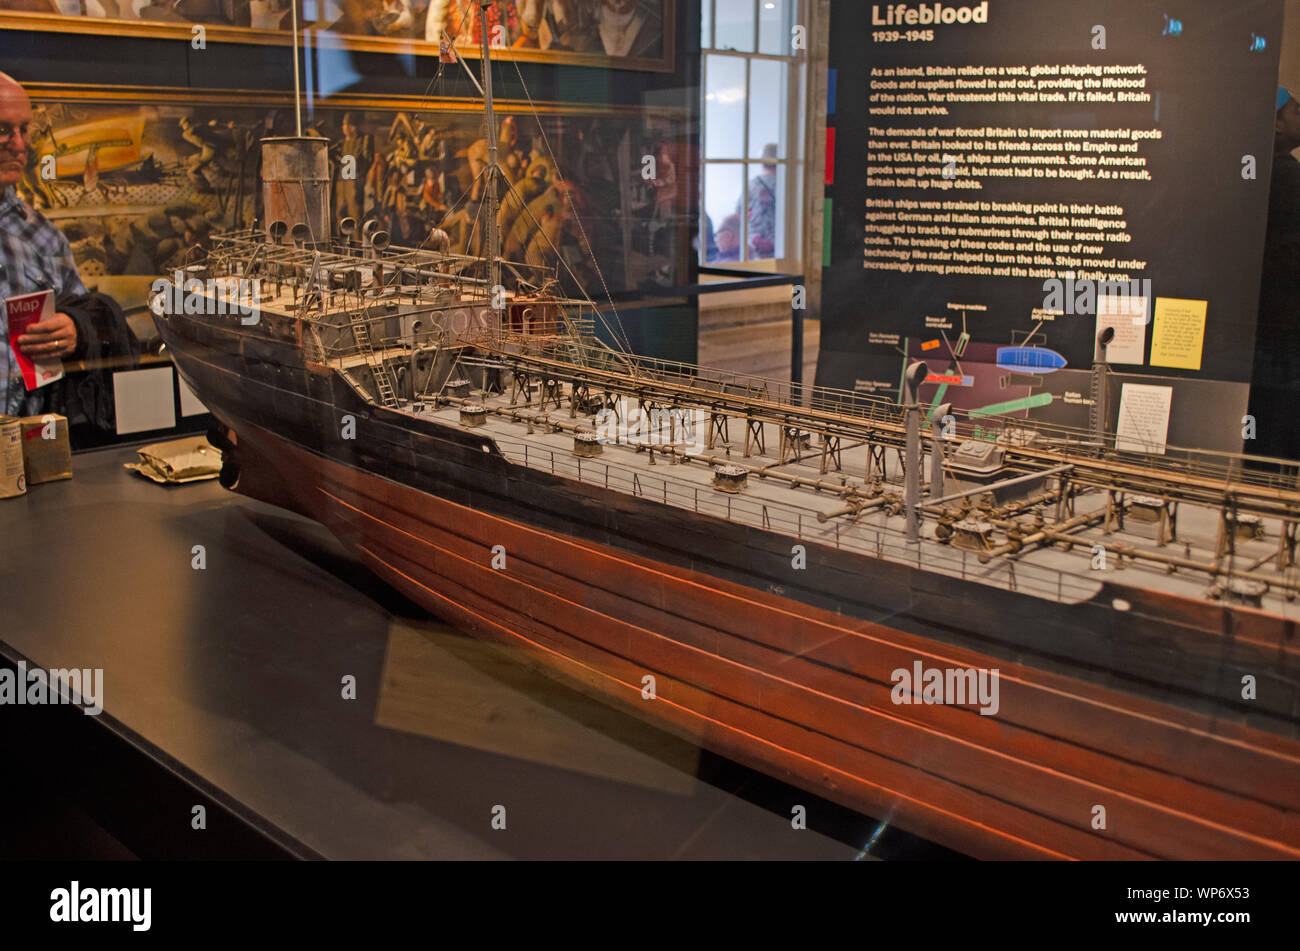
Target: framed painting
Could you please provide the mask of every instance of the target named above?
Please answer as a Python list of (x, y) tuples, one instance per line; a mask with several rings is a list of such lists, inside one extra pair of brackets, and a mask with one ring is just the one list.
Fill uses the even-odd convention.
[[(135, 87), (82, 87), (29, 83), (34, 111), (30, 164), (18, 193), (66, 233), (86, 283), (111, 287), (170, 272), (221, 231), (247, 227), (260, 217), (260, 138), (296, 134), (295, 109), (291, 95)], [(497, 101), (499, 157), (509, 184), (498, 208), (505, 257), (537, 264), (562, 262), (594, 296), (605, 282), (612, 291), (672, 286), (686, 282), (694, 210), (686, 121), (682, 109)], [(472, 100), (340, 95), (317, 102), (303, 114), (303, 133), (329, 139), (334, 221), (347, 217), (379, 220), (395, 244), (418, 244), (436, 227), (448, 232), (456, 249), (480, 254), (486, 201), (478, 175), (488, 151), (481, 104)], [(647, 179), (645, 156), (655, 156), (655, 174)]]
[[(300, 29), (316, 43), (330, 43), (361, 51), (439, 55), (443, 41), (452, 44), (467, 58), (478, 58), (483, 19), (486, 15), (493, 55), (508, 59), (670, 72), (674, 67), (674, 0), (494, 0), (483, 10), (476, 0), (298, 0)], [(204, 41), (279, 44), (292, 44), (291, 0), (0, 0), (0, 28), (165, 38), (194, 43), (200, 35)]]

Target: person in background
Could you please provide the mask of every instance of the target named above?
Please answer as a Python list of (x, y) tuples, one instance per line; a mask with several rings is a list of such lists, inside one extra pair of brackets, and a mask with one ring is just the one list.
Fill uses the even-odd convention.
[[(87, 293), (76, 266), (68, 240), (42, 214), (24, 203), (15, 190), (29, 163), (32, 116), (31, 102), (20, 84), (6, 74), (0, 72), (0, 295), (6, 298), (48, 289), (54, 291), (56, 301)], [(81, 325), (65, 311), (33, 325), (15, 342), (26, 357), (47, 361), (81, 357), (93, 328)], [(49, 397), (49, 386), (28, 392), (8, 336), (8, 320), (0, 320), (0, 411), (8, 415), (35, 415), (45, 411)]]
[(430, 164), (425, 166), (420, 191), (419, 211), (427, 218), (431, 219), (436, 214), (444, 213), (446, 209), (443, 199), (442, 192), (437, 179), (434, 166)]
[(735, 262), (740, 260), (740, 216), (732, 214), (724, 218), (718, 227), (715, 237), (717, 250), (716, 257), (710, 260), (718, 263)]
[(401, 244), (405, 237), (403, 226), (406, 218), (407, 206), (407, 197), (398, 168), (390, 168), (387, 177), (376, 215), (384, 224), (392, 243)]
[(218, 172), (220, 157), (233, 151), (233, 122), (222, 123), (217, 120), (211, 120), (206, 123), (196, 122), (191, 116), (182, 116), (179, 121), (182, 139), (197, 148), (198, 152), (185, 159), (187, 174), (196, 191), (202, 194), (212, 193), (214, 189), (207, 171), (209, 167)]
[(777, 189), (775, 160), (777, 156), (777, 145), (770, 143), (764, 147), (762, 155), (764, 161), (762, 173), (750, 180), (748, 216), (750, 241), (750, 258), (755, 259), (770, 258), (774, 257), (776, 224), (776, 193)]
[(711, 218), (707, 212), (702, 212), (703, 224), (700, 235), (696, 237), (695, 248), (699, 251), (699, 243), (702, 239), (704, 249), (704, 262), (709, 263), (716, 261), (718, 250), (715, 229)]
[(677, 200), (677, 189), (678, 181), (676, 167), (672, 157), (672, 150), (669, 144), (660, 142), (654, 148), (656, 176), (652, 183), (654, 190), (648, 227), (649, 246), (648, 254), (665, 256), (670, 253)]
[(1276, 100), (1275, 135), (1268, 221), (1263, 260), (1259, 314), (1250, 407), (1256, 423), (1256, 440), (1245, 442), (1246, 453), (1300, 460), (1300, 326), (1300, 163), (1292, 154), (1300, 145), (1300, 102), (1287, 89), (1279, 87)]
[[(513, 116), (506, 116), (500, 121), (497, 147), (498, 151), (497, 159), (505, 178), (513, 185), (519, 178), (519, 160), (515, 153), (519, 138), (518, 126)], [(471, 178), (471, 200), (478, 201), (485, 195), (483, 171), (487, 166), (490, 155), (489, 143), (485, 137), (477, 140), (469, 146), (466, 154)], [(498, 199), (503, 198), (506, 190), (499, 184), (498, 189)]]
[(606, 55), (612, 57), (643, 57), (655, 55), (655, 51), (662, 46), (664, 24), (651, 5), (641, 0), (592, 0), (596, 4), (595, 15), (598, 35)]
[(519, 48), (533, 48), (590, 52), (599, 52), (601, 48), (594, 18), (594, 11), (585, 0), (521, 0), (519, 5), (521, 21), (521, 35), (514, 45)]
[[(331, 149), (336, 166), (334, 221), (350, 216), (359, 222), (364, 218), (365, 198), (365, 187), (375, 155), (373, 136), (367, 133), (361, 133), (355, 113), (349, 112), (342, 117), (342, 140), (334, 143)], [(351, 178), (343, 178), (342, 162), (351, 156)]]
[(489, 41), (504, 47), (512, 46), (520, 37), (522, 28), (517, 0), (491, 0), (484, 9), (477, 0), (468, 4), (455, 0), (446, 0), (443, 9), (442, 33), (449, 37), (455, 45), (468, 48), (479, 48), (485, 19), (488, 27)]

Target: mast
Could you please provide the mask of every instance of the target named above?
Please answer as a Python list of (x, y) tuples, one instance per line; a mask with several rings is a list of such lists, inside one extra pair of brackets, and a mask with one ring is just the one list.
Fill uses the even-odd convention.
[(298, 0), (291, 0), (293, 44), (295, 100), (296, 135), (302, 138), (302, 118), (301, 111), (302, 93), (300, 68), (298, 8)]
[(489, 269), (489, 288), (494, 298), (501, 283), (501, 271), (499, 251), (499, 235), (497, 221), (497, 201), (498, 137), (494, 119), (492, 78), (490, 56), (488, 9), (493, 0), (480, 0), (481, 29), (481, 56), (483, 71), (483, 85), (485, 100), (485, 112), (488, 129), (489, 159), (487, 171), (488, 217), (486, 224), (488, 239)]

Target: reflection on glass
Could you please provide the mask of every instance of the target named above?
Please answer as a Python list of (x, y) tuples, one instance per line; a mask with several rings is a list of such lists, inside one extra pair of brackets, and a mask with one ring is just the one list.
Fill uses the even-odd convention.
[(739, 52), (754, 52), (755, 18), (755, 0), (716, 0), (716, 49), (733, 49)]
[[(573, 61), (574, 56), (660, 59), (665, 53), (665, 14), (674, 0), (301, 0), (302, 15), (296, 18), (300, 29), (309, 29), (316, 39), (349, 37), (366, 41), (366, 46), (413, 59), (416, 54), (405, 41), (422, 41), (436, 46), (418, 53), (435, 56), (439, 42), (445, 39), (464, 49), (478, 50), (485, 23), (500, 57), (510, 58), (515, 50), (530, 50), (556, 61)], [(191, 24), (238, 30), (275, 31), (282, 42), (295, 21), (288, 0), (0, 0), (0, 18), (33, 13), (65, 22), (36, 24), (39, 30), (82, 32), (76, 21), (120, 20), (122, 36), (161, 30), (190, 40)]]
[[(748, 224), (748, 259), (769, 259), (783, 256), (784, 249), (783, 234), (784, 217), (783, 210), (785, 178), (785, 170), (772, 163), (751, 163), (748, 167), (749, 171)], [(764, 158), (775, 159), (776, 148), (774, 144), (764, 152)]]
[(746, 64), (743, 58), (710, 54), (706, 57), (705, 128), (706, 158), (743, 158), (746, 93)]
[(778, 146), (777, 158), (785, 158), (781, 131), (786, 111), (786, 75), (789, 69), (784, 62), (754, 59), (750, 65), (750, 115), (748, 148), (747, 157), (755, 158), (765, 157), (764, 148), (775, 142)]
[(791, 55), (795, 53), (792, 44), (792, 34), (796, 5), (796, 0), (759, 0), (759, 52), (774, 55)]
[(712, 0), (702, 0), (702, 17), (701, 40), (701, 47), (705, 49), (711, 48), (713, 44), (712, 11)]
[(742, 224), (738, 211), (743, 201), (743, 179), (744, 167), (740, 164), (708, 165), (703, 175), (704, 205), (705, 262), (710, 263), (735, 262), (741, 260)]

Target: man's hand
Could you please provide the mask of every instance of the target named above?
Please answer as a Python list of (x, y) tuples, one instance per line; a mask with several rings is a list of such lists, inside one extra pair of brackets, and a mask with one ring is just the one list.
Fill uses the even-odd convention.
[(24, 355), (34, 360), (45, 360), (69, 356), (76, 350), (78, 341), (77, 326), (67, 314), (58, 313), (53, 318), (29, 325), (27, 332), (17, 339), (17, 344)]

